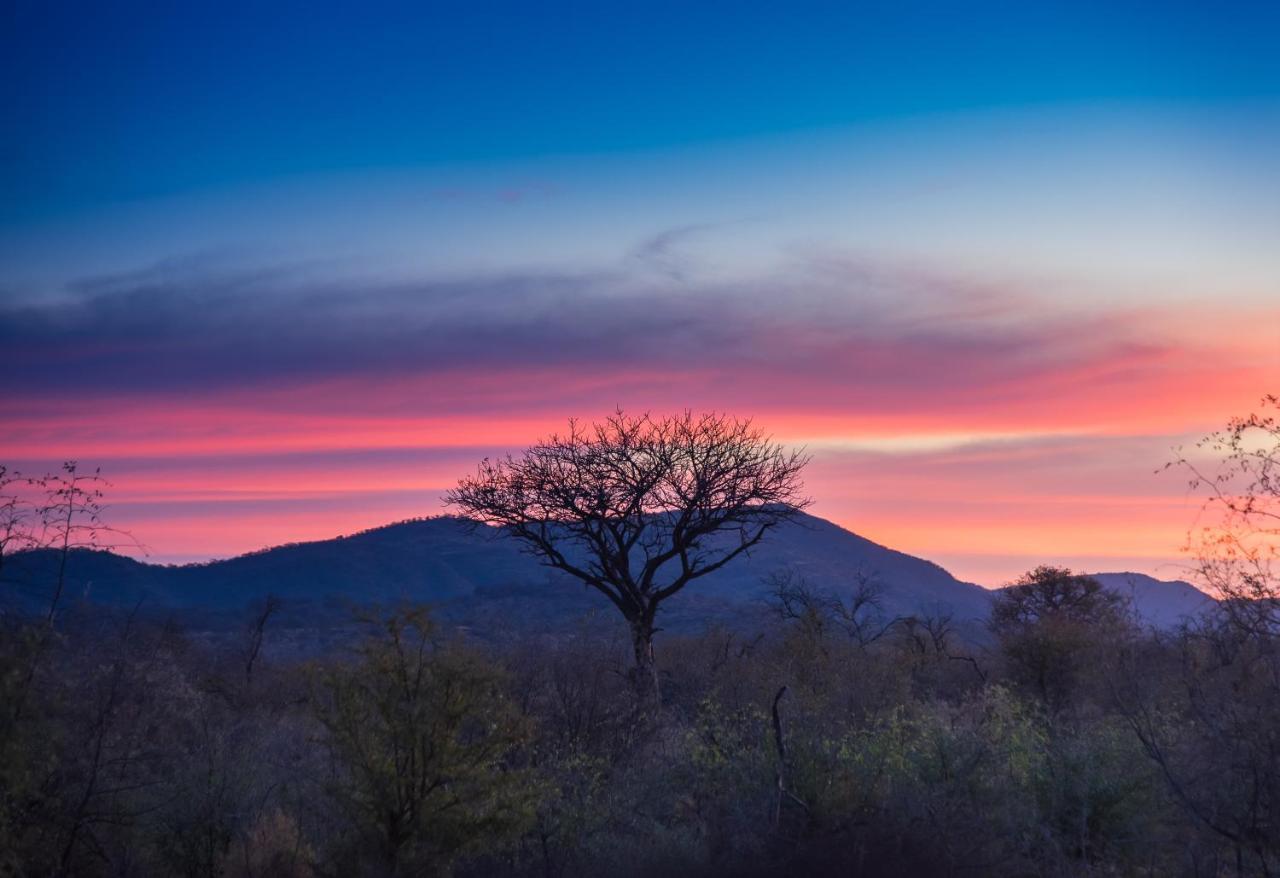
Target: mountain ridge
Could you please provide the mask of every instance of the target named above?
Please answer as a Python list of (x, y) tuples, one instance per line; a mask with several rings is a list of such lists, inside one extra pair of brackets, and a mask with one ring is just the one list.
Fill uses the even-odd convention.
[[(405, 600), (430, 603), (461, 623), (542, 625), (603, 608), (607, 602), (580, 582), (540, 564), (498, 529), (452, 515), (404, 520), (328, 539), (284, 544), (224, 559), (175, 565), (153, 564), (106, 551), (76, 551), (70, 561), (66, 595), (93, 603), (122, 606), (141, 603), (183, 611), (196, 617), (231, 615), (270, 594), (309, 618), (327, 618), (340, 608)], [(731, 623), (762, 611), (768, 598), (767, 575), (779, 570), (790, 570), (822, 590), (845, 596), (863, 581), (875, 581), (886, 616), (946, 612), (962, 623), (985, 620), (994, 591), (957, 578), (937, 563), (886, 547), (822, 518), (802, 513), (774, 530), (748, 554), (691, 585), (664, 605), (663, 624), (670, 629), (691, 629), (718, 622)], [(1130, 592), (1140, 615), (1152, 624), (1168, 626), (1210, 604), (1211, 599), (1186, 582), (1166, 582), (1139, 574), (1096, 574), (1108, 587)], [(31, 607), (41, 605), (41, 583), (51, 582), (51, 552), (19, 553), (8, 560), (5, 575)]]

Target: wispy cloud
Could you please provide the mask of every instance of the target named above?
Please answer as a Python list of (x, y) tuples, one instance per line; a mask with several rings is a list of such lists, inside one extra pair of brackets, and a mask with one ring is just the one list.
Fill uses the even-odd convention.
[(825, 412), (854, 406), (889, 412), (1033, 405), (1051, 394), (1059, 404), (1084, 385), (1097, 392), (1163, 393), (1152, 385), (1240, 367), (1217, 350), (1211, 362), (1184, 340), (1160, 336), (1150, 314), (1058, 314), (1017, 293), (857, 263), (826, 261), (793, 265), (773, 275), (731, 285), (622, 269), (575, 273), (513, 273), (412, 282), (321, 281), (284, 269), (249, 272), (167, 269), (83, 282), (69, 298), (55, 303), (0, 306), (0, 343), (10, 354), (8, 409), (27, 398), (288, 392), (303, 401), (307, 386), (337, 382), (359, 388), (348, 402), (357, 409), (397, 408), (395, 394), (412, 390), (435, 410), (472, 409), (488, 395), (504, 406), (512, 389), (529, 404), (559, 404), (578, 393), (623, 388), (675, 405), (681, 397), (726, 394), (725, 405), (774, 407), (792, 400)]

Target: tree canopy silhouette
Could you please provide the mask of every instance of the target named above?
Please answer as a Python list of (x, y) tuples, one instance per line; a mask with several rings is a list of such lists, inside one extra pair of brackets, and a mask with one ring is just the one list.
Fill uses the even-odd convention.
[(784, 449), (747, 421), (718, 414), (631, 417), (620, 412), (587, 427), (571, 419), (568, 432), (539, 442), (520, 455), (481, 462), (475, 475), (464, 478), (446, 499), (470, 517), (502, 527), (545, 564), (568, 573), (605, 595), (626, 619), (632, 632), (637, 686), (642, 696), (657, 699), (658, 683), (653, 650), (656, 614), (661, 604), (691, 582), (716, 571), (758, 544), (769, 530), (806, 507), (800, 475), (809, 458), (803, 451)]

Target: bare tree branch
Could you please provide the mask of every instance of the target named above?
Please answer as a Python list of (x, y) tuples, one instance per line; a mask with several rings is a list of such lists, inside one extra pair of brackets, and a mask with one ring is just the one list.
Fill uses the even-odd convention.
[(651, 663), (654, 619), (660, 604), (696, 580), (715, 572), (756, 547), (771, 529), (795, 516), (809, 501), (803, 496), (800, 475), (809, 458), (801, 451), (786, 451), (746, 421), (717, 414), (631, 417), (620, 411), (589, 427), (570, 420), (567, 433), (542, 440), (518, 456), (483, 460), (473, 476), (462, 479), (446, 500), (475, 520), (499, 527), (547, 566), (563, 571), (606, 596), (633, 627), (638, 675), (656, 677)]

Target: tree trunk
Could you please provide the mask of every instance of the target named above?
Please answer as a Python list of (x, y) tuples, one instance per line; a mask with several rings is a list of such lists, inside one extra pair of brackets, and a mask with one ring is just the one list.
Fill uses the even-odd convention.
[(631, 620), (631, 626), (636, 665), (633, 669), (633, 680), (640, 700), (643, 705), (657, 707), (660, 702), (659, 678), (656, 666), (653, 643), (653, 626), (651, 618), (643, 617)]

